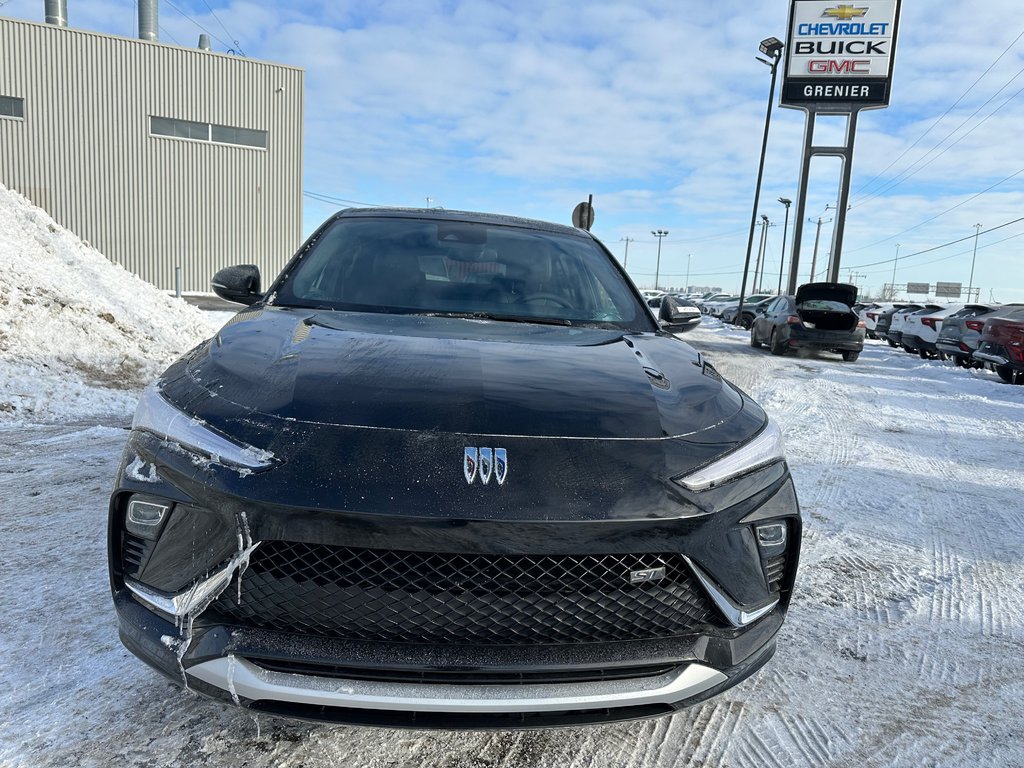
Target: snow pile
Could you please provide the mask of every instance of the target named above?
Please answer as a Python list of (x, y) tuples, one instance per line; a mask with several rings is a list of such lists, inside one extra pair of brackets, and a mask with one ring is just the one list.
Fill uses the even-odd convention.
[(164, 293), (105, 258), (18, 193), (0, 184), (0, 422), (23, 421), (44, 422), (74, 420), (102, 415), (127, 416), (131, 412), (140, 389), (182, 353), (212, 334), (202, 312)]

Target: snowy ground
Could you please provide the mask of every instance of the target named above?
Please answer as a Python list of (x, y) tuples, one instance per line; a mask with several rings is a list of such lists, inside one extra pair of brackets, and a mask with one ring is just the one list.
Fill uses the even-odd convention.
[(1024, 506), (1024, 386), (1003, 385), (991, 373), (959, 370), (871, 343), (857, 364), (844, 364), (836, 356), (777, 358), (748, 347), (745, 335), (712, 322), (685, 337), (766, 407), (784, 429), (806, 521), (799, 588), (775, 658), (760, 674), (716, 699), (668, 719), (622, 725), (539, 732), (429, 733), (319, 726), (250, 716), (184, 692), (144, 666), (119, 645), (107, 586), (104, 533), (106, 502), (129, 414), (101, 420), (82, 412), (76, 424), (34, 424), (25, 419), (0, 422), (0, 735), (0, 766), (427, 766), (543, 766), (552, 768), (646, 766), (1024, 766)]

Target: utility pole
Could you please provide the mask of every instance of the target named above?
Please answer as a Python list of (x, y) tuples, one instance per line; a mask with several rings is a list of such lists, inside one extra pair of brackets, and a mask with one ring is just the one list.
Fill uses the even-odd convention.
[(898, 243), (896, 245), (896, 252), (894, 262), (893, 274), (891, 284), (891, 294), (889, 298), (891, 302), (895, 298), (896, 288), (896, 273), (898, 264), (899, 250), (902, 244)]
[[(813, 252), (811, 269), (809, 282), (814, 282), (816, 271), (816, 264), (817, 258), (822, 224), (831, 222), (833, 219), (824, 220), (819, 216), (817, 220), (817, 227)], [(813, 219), (810, 218), (806, 220), (810, 223), (814, 223)]]
[(684, 289), (684, 293), (690, 294), (689, 279), (690, 269), (692, 254), (688, 254), (687, 268), (686, 279), (686, 284)]
[(625, 247), (625, 251), (623, 264), (623, 268), (626, 269), (628, 262), (628, 252), (629, 244), (636, 239), (628, 237), (619, 238), (626, 243)]
[(663, 238), (670, 233), (666, 230), (660, 230), (652, 230), (651, 234), (658, 238), (658, 244), (657, 257), (655, 281), (654, 289), (659, 291), (660, 263), (661, 244)]
[(971, 299), (973, 284), (973, 276), (978, 242), (978, 238), (982, 224), (978, 223), (974, 225), (976, 232), (972, 259), (969, 283), (967, 294), (968, 301), (972, 300)]
[(762, 224), (762, 228), (757, 259), (755, 265), (754, 276), (752, 289), (755, 294), (760, 293), (760, 288), (762, 259), (765, 249), (767, 238), (767, 228), (769, 224), (769, 218), (765, 215), (761, 213)]

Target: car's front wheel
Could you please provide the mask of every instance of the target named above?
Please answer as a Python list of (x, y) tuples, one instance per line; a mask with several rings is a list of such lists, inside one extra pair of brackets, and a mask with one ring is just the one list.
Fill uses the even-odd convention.
[(754, 348), (760, 348), (763, 344), (756, 338), (756, 330), (751, 324), (750, 329), (750, 346)]
[(859, 357), (860, 353), (857, 351), (842, 351), (842, 357), (845, 362), (855, 362)]

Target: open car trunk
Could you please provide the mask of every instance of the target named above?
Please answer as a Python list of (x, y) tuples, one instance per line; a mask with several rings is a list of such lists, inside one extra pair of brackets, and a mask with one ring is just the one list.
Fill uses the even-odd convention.
[(809, 283), (798, 287), (795, 298), (798, 314), (807, 327), (821, 330), (850, 331), (856, 328), (859, 320), (858, 316), (851, 307), (856, 301), (858, 289), (855, 285), (836, 283)]

